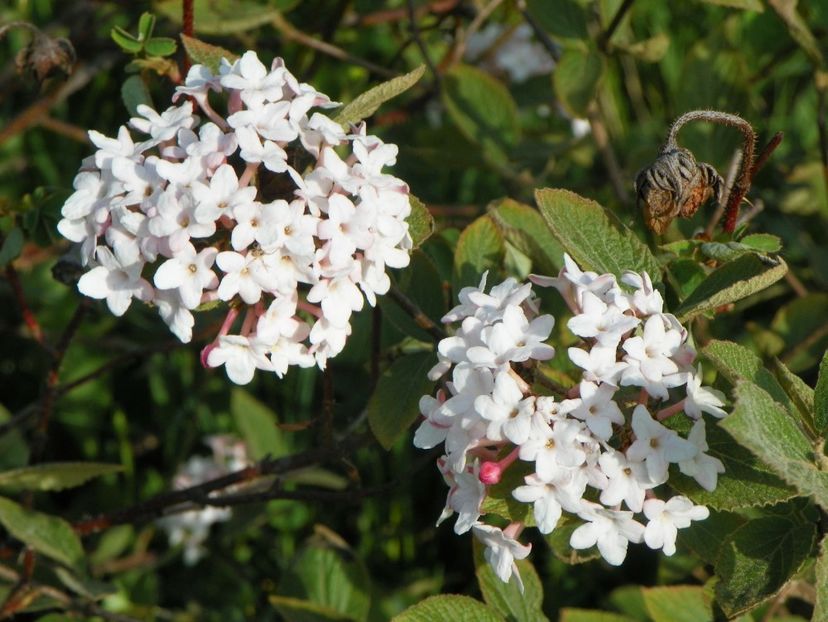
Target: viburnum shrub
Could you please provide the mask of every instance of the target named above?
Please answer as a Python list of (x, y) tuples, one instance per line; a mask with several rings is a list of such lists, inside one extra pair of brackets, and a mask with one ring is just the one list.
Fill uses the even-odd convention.
[[(531, 547), (516, 540), (526, 524), (534, 524), (543, 535), (554, 531), (564, 511), (584, 522), (571, 534), (570, 545), (577, 550), (596, 546), (607, 563), (621, 565), (629, 542), (642, 542), (671, 556), (676, 550), (677, 529), (708, 517), (708, 509), (681, 495), (666, 497), (658, 488), (667, 482), (670, 463), (712, 492), (725, 466), (707, 453), (704, 413), (724, 418), (722, 393), (702, 385), (701, 369), (694, 367), (697, 352), (687, 343), (688, 333), (674, 315), (664, 312), (662, 298), (647, 273), (625, 272), (619, 285), (614, 275), (582, 271), (567, 254), (558, 277), (531, 276), (535, 285), (557, 288), (573, 315), (565, 326), (582, 341), (581, 346), (568, 348), (567, 356), (581, 374), (579, 383), (563, 395), (550, 394), (546, 386), (533, 387), (522, 375), (557, 353), (547, 342), (556, 319), (543, 313), (530, 285), (510, 278), (486, 291), (486, 274), (478, 287), (464, 287), (459, 294), (460, 303), (442, 318), (444, 323), (459, 324), (453, 334), (438, 343), (439, 362), (428, 375), (435, 380), (450, 372), (435, 396), (422, 396), (420, 410), (425, 419), (415, 433), (414, 444), (426, 450), (443, 444), (446, 454), (436, 462), (450, 490), (440, 522), (457, 512), (454, 530), (459, 534), (470, 531), (486, 545), (485, 556), (503, 582), (518, 573), (513, 560), (526, 558)], [(482, 522), (490, 486), (505, 486), (513, 499), (533, 506), (532, 521), (515, 521), (502, 528)], [(664, 424), (681, 414), (694, 422), (686, 438)], [(646, 526), (634, 518), (644, 514)], [(521, 477), (503, 478), (517, 471)]]
[[(215, 75), (206, 65), (195, 64), (173, 97), (175, 105), (160, 113), (143, 104), (129, 124), (146, 139), (136, 143), (125, 125), (114, 139), (91, 130), (89, 135), (98, 150), (84, 162), (74, 182), (75, 191), (64, 204), (58, 231), (81, 246), (80, 261), (92, 268), (78, 281), (78, 289), (87, 296), (105, 300), (112, 314), (123, 315), (134, 299), (154, 304), (172, 332), (184, 343), (191, 340), (195, 309), (219, 299), (231, 307), (215, 339), (201, 354), (206, 367), (225, 366), (229, 378), (236, 384), (249, 383), (257, 369), (283, 375), (290, 365), (325, 367), (327, 360), (341, 351), (351, 331), (350, 315), (389, 290), (388, 269), (408, 266), (411, 243), (406, 218), (411, 211), (406, 183), (382, 171), (396, 161), (397, 147), (366, 133), (365, 122), (346, 129), (316, 109), (338, 105), (308, 84), (300, 83), (277, 57), (268, 69), (251, 50), (232, 63), (224, 59)], [(209, 100), (211, 91), (222, 95), (220, 113)]]

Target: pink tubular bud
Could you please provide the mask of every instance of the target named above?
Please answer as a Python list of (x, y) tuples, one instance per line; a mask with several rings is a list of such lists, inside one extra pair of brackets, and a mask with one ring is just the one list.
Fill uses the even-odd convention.
[(200, 357), (200, 361), (204, 369), (209, 369), (208, 361), (209, 353), (217, 346), (216, 342), (212, 342), (206, 346), (201, 350)]
[(498, 462), (486, 461), (481, 464), (479, 474), (480, 481), (486, 485), (495, 485), (501, 480), (503, 469)]

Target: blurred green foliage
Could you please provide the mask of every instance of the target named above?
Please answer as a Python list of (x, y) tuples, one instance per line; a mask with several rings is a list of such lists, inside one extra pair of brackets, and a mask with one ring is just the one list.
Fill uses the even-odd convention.
[[(436, 217), (439, 229), (414, 256), (415, 269), (395, 275), (403, 291), (436, 321), (450, 306), (460, 286), (477, 282), (483, 269), (523, 276), (532, 268), (549, 272), (561, 264), (558, 242), (518, 231), (521, 205), (498, 202), (484, 220), (488, 204), (506, 197), (531, 205), (536, 187), (564, 188), (598, 201), (666, 257), (711, 218), (711, 206), (674, 225), (660, 241), (645, 231), (631, 190), (635, 173), (654, 159), (671, 120), (689, 109), (706, 108), (737, 112), (756, 127), (762, 145), (778, 130), (786, 135), (748, 194), (749, 230), (778, 235), (791, 276), (740, 302), (729, 313), (699, 318), (694, 327), (697, 342), (726, 337), (766, 357), (776, 356), (813, 387), (828, 339), (828, 200), (826, 192), (828, 3), (775, 1), (549, 0), (520, 2), (365, 0), (207, 0), (195, 2), (195, 36), (238, 54), (252, 48), (265, 60), (278, 54), (298, 77), (346, 104), (385, 79), (427, 66), (423, 79), (405, 95), (381, 106), (369, 121), (370, 130), (401, 147), (395, 172)], [(160, 108), (168, 99), (184, 51), (171, 45), (181, 32), (181, 2), (10, 0), (0, 5), (0, 26), (20, 20), (71, 42), (78, 61), (68, 77), (58, 71), (40, 83), (14, 60), (34, 37), (27, 28), (9, 28), (0, 45), (0, 267), (11, 264), (48, 343), (55, 344), (79, 307), (85, 315), (60, 367), (54, 406), (44, 440), (32, 426), (47, 387), (52, 355), (26, 326), (11, 277), (0, 281), (0, 422), (21, 421), (0, 436), (0, 464), (4, 470), (27, 465), (30, 447), (43, 443), (40, 462), (95, 462), (119, 465), (121, 469), (65, 491), (41, 490), (10, 496), (63, 519), (56, 530), (103, 512), (115, 511), (170, 490), (173, 475), (192, 454), (207, 454), (205, 436), (230, 433), (246, 439), (255, 457), (288, 455), (323, 443), (325, 378), (315, 369), (291, 369), (283, 380), (260, 375), (244, 389), (232, 388), (222, 372), (203, 370), (197, 351), (222, 320), (219, 311), (200, 314), (192, 346), (176, 343), (153, 311), (135, 304), (123, 318), (113, 318), (100, 303), (83, 302), (58, 262), (68, 249), (54, 228), (81, 160), (92, 152), (85, 130), (114, 135), (129, 115), (121, 94), (128, 80)], [(388, 452), (369, 439), (350, 455), (292, 475), (284, 486), (336, 492), (353, 485), (382, 492), (337, 503), (286, 499), (238, 507), (231, 521), (213, 526), (206, 558), (189, 567), (153, 521), (140, 520), (82, 538), (88, 561), (58, 572), (38, 562), (33, 580), (72, 595), (68, 605), (44, 592), (32, 595), (29, 610), (70, 609), (97, 620), (111, 612), (148, 620), (386, 620), (433, 594), (458, 593), (490, 601), (491, 578), (477, 577), (470, 539), (435, 526), (445, 490), (431, 458), (411, 446), (410, 434), (378, 433)], [(546, 617), (565, 620), (670, 620), (664, 601), (681, 597), (683, 609), (707, 612), (710, 601), (704, 566), (690, 543), (671, 559), (636, 546), (620, 570), (596, 562), (566, 566), (536, 533), (533, 556)], [(421, 367), (428, 335), (385, 300), (377, 313), (367, 308), (353, 321), (355, 337), (330, 365), (335, 430), (366, 429), (371, 412), (394, 407), (394, 394), (369, 399), (376, 381), (372, 352), (389, 375)], [(464, 56), (469, 28), (500, 23), (507, 31), (529, 22), (557, 68), (518, 82), (486, 61), (497, 54), (497, 40), (478, 57)], [(729, 128), (698, 124), (683, 130), (679, 142), (726, 174), (741, 136)], [(672, 308), (698, 284), (696, 266), (674, 252), (667, 293)], [(779, 607), (793, 620), (810, 616), (810, 604), (794, 596)], [(2, 563), (21, 572), (11, 537)], [(0, 592), (10, 593), (18, 576), (0, 572)], [(615, 610), (616, 617), (597, 618), (583, 609)], [(663, 591), (672, 583), (697, 584), (678, 593)], [(761, 520), (801, 525), (797, 516)], [(427, 601), (419, 607), (450, 607), (447, 601)], [(764, 605), (747, 619), (761, 619), (771, 605)], [(33, 548), (50, 557), (52, 541)], [(334, 46), (334, 56), (307, 39)], [(495, 7), (482, 24), (474, 18)], [(21, 536), (0, 517), (13, 538)]]

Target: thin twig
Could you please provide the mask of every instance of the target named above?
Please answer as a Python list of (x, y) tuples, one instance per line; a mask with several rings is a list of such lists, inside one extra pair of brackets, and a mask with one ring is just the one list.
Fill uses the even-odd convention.
[(518, 0), (516, 6), (524, 19), (531, 27), (534, 35), (556, 62), (561, 59), (561, 49), (549, 36), (545, 30), (531, 14), (528, 10), (526, 6), (525, 0)]
[(612, 37), (623, 19), (625, 15), (632, 5), (635, 0), (624, 0), (620, 7), (616, 12), (607, 28), (598, 38), (598, 45), (601, 50), (607, 51), (611, 37)]
[[(365, 26), (371, 26), (402, 21), (410, 19), (410, 16), (407, 7), (400, 7), (392, 9), (385, 9), (359, 16), (353, 20), (349, 20), (345, 25), (358, 27)], [(461, 0), (437, 0), (416, 8), (417, 18), (427, 14), (433, 14), (437, 15), (450, 13), (460, 4)]]
[(396, 286), (392, 285), (388, 293), (389, 297), (401, 307), (415, 322), (418, 326), (427, 332), (436, 342), (446, 338), (447, 334), (441, 327), (436, 324), (412, 301)]
[(425, 62), (434, 78), (435, 89), (439, 92), (441, 88), (441, 76), (437, 68), (433, 62), (423, 41), (421, 36), (414, 4), (414, 0), (408, 0), (407, 4), (409, 24), (409, 29), (413, 40), (417, 46)]
[(387, 78), (397, 77), (397, 73), (362, 58), (357, 57), (334, 45), (314, 38), (298, 30), (284, 18), (281, 14), (277, 14), (272, 21), (273, 25), (277, 28), (286, 39), (294, 41), (337, 59), (363, 67), (377, 75)]

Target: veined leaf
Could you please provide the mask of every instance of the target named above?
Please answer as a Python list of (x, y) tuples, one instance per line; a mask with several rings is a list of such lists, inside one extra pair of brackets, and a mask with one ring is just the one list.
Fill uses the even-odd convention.
[(814, 396), (814, 415), (815, 423), (818, 431), (823, 432), (828, 428), (828, 351), (825, 352), (819, 367), (819, 373)]
[(47, 463), (18, 468), (0, 473), (0, 488), (16, 490), (38, 490), (42, 491), (59, 490), (78, 486), (93, 478), (112, 473), (122, 471), (122, 465), (88, 462), (62, 462), (60, 463)]
[(561, 104), (571, 116), (578, 118), (586, 116), (589, 105), (595, 97), (598, 86), (604, 72), (604, 60), (596, 51), (572, 47), (565, 50), (553, 73), (553, 86)]
[(406, 220), (409, 226), (409, 233), (412, 239), (414, 249), (419, 248), (433, 233), (435, 229), (435, 224), (432, 216), (425, 205), (415, 195), (409, 195), (409, 201), (411, 208), (411, 212)]
[(440, 595), (430, 597), (407, 609), (393, 618), (390, 622), (433, 622), (440, 621), (463, 622), (505, 622), (504, 618), (492, 608), (470, 597), (457, 595)]
[(555, 237), (551, 233), (539, 211), (529, 206), (507, 198), (492, 206), (488, 213), (492, 219), (502, 232), (506, 240), (531, 259), (533, 271), (547, 275), (556, 275), (563, 266), (563, 250)]
[(497, 576), (489, 563), (485, 560), (483, 552), (485, 548), (475, 539), (474, 550), (475, 572), (482, 595), (486, 604), (495, 609), (510, 622), (548, 622), (548, 618), (542, 613), (543, 587), (539, 577), (533, 565), (528, 559), (515, 561), (524, 587), (522, 594), (515, 579), (505, 583)]
[(285, 455), (289, 450), (287, 440), (277, 426), (278, 420), (276, 413), (270, 408), (242, 389), (234, 388), (231, 395), (231, 413), (235, 423), (246, 443), (251, 455), (254, 460), (260, 460), (266, 456), (277, 457)]
[(12, 536), (46, 556), (72, 567), (80, 567), (83, 559), (83, 549), (80, 541), (69, 523), (58, 517), (45, 514), (26, 509), (11, 500), (0, 497), (0, 522)]
[[(454, 263), (454, 287), (457, 293), (463, 286), (477, 286), (484, 271), (489, 270), (498, 270), (505, 252), (503, 235), (488, 215), (478, 218), (463, 230), (455, 248)], [(489, 287), (494, 283), (492, 274), (489, 274)]]
[(406, 91), (419, 81), (425, 70), (425, 66), (421, 65), (408, 73), (394, 78), (378, 85), (361, 94), (348, 104), (344, 106), (333, 119), (347, 129), (351, 123), (356, 123), (370, 116), (384, 103)]
[(535, 191), (536, 200), (547, 225), (563, 247), (584, 270), (593, 270), (600, 273), (609, 272), (619, 276), (626, 270), (647, 271), (655, 284), (661, 282), (660, 265), (649, 249), (636, 235), (620, 224), (613, 224), (604, 209), (597, 203), (566, 190), (558, 189), (543, 189)]
[(213, 45), (192, 37), (182, 34), (181, 39), (187, 54), (194, 64), (201, 64), (206, 66), (214, 73), (218, 72), (220, 65), (221, 59), (224, 58), (231, 62), (238, 58), (239, 56), (221, 47)]

